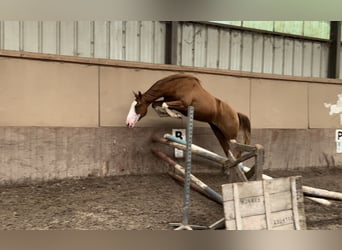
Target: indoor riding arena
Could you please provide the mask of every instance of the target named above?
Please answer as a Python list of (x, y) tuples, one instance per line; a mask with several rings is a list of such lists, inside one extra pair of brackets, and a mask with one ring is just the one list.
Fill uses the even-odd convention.
[[(0, 21), (0, 230), (30, 229), (49, 230), (60, 229), (153, 230), (194, 229), (216, 230), (233, 229), (290, 229), (276, 224), (293, 224), (294, 229), (317, 230), (342, 230), (342, 102), (341, 23), (317, 21), (217, 22), (107, 21)], [(241, 155), (226, 155), (211, 126), (206, 122), (196, 120), (202, 106), (196, 106), (199, 101), (212, 105), (205, 97), (193, 101), (195, 120), (185, 115), (177, 118), (161, 114), (159, 110), (176, 111), (166, 104), (173, 94), (162, 95), (160, 110), (151, 104), (145, 116), (136, 116), (136, 124), (133, 128), (127, 127), (128, 112), (138, 112), (139, 108), (131, 105), (139, 91), (143, 95), (155, 82), (175, 74), (185, 74), (196, 78), (206, 91), (249, 119), (251, 127), (250, 143), (245, 146), (242, 131), (238, 134), (237, 141), (226, 142), (242, 151)], [(282, 199), (275, 198), (289, 197), (287, 217), (276, 217)], [(252, 195), (246, 186), (259, 184), (260, 196)], [(182, 140), (182, 145), (167, 140), (168, 136)], [(277, 180), (290, 181), (289, 189), (283, 184), (276, 185)], [(196, 96), (194, 92), (184, 93), (185, 98)], [(236, 227), (230, 227), (230, 220), (234, 220)], [(200, 150), (190, 150), (198, 146)]]

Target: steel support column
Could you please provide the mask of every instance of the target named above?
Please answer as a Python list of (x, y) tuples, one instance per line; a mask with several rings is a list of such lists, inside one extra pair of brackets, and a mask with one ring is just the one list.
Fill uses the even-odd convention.
[(341, 22), (339, 21), (331, 21), (330, 27), (330, 48), (329, 52), (328, 73), (328, 78), (334, 78), (338, 79), (340, 76), (340, 58), (341, 38)]

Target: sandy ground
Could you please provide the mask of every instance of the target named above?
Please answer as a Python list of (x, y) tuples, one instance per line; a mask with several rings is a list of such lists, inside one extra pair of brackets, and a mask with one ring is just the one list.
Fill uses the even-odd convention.
[[(158, 175), (136, 176), (94, 177), (53, 181), (42, 183), (0, 186), (0, 230), (27, 229), (94, 229), (117, 230), (171, 230), (169, 223), (182, 221), (183, 195), (183, 188), (166, 174)], [(305, 198), (305, 209), (307, 229), (335, 230), (342, 229), (342, 201), (333, 201), (331, 206), (322, 206)], [(334, 191), (342, 192), (342, 169), (329, 169), (325, 168), (306, 171), (287, 171), (265, 172), (274, 177), (283, 177), (295, 175), (303, 175), (303, 185), (326, 189)], [(192, 191), (190, 208), (189, 223), (207, 226), (224, 217), (222, 206)], [(197, 176), (221, 194), (221, 185), (227, 183), (225, 175), (198, 174)]]

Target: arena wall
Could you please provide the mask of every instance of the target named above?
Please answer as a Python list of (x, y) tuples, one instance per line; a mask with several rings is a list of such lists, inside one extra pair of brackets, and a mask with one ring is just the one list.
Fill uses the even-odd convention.
[[(139, 122), (136, 129), (125, 128), (125, 119), (133, 97), (132, 91), (145, 91), (156, 81), (165, 76), (178, 72), (187, 72), (196, 75), (208, 91), (230, 104), (237, 110), (248, 115), (252, 123), (252, 143), (262, 144), (266, 150), (265, 169), (294, 169), (312, 167), (323, 167), (342, 166), (342, 156), (336, 152), (335, 130), (342, 126), (339, 114), (329, 115), (329, 110), (323, 103), (335, 104), (338, 99), (337, 95), (342, 93), (342, 81), (336, 80), (283, 76), (164, 65), (157, 65), (106, 60), (100, 60), (55, 56), (46, 56), (42, 58), (36, 54), (26, 53), (2, 53), (0, 63), (0, 183), (16, 182), (96, 175), (149, 174), (166, 172), (167, 168), (165, 164), (151, 154), (150, 147), (160, 147), (151, 142), (151, 136), (155, 134), (162, 135), (174, 128), (186, 128), (186, 119), (161, 118), (151, 109), (146, 117)], [(209, 127), (205, 123), (195, 122), (194, 142), (218, 153), (223, 153)], [(194, 172), (221, 171), (217, 165), (194, 157)], [(165, 151), (172, 154), (172, 150), (163, 146)]]

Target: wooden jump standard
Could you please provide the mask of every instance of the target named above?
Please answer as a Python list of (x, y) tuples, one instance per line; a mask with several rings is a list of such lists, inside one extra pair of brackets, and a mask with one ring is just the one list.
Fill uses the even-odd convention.
[[(330, 191), (322, 189), (315, 188), (307, 186), (303, 186), (303, 192), (306, 198), (307, 198), (324, 205), (329, 205), (332, 203), (325, 199), (342, 200), (342, 193)], [(228, 160), (227, 158), (219, 155), (203, 148), (199, 146), (192, 144), (191, 150), (195, 154), (218, 163), (222, 165)], [(180, 139), (173, 136), (169, 134), (165, 134), (163, 138), (153, 137), (154, 142), (159, 142), (179, 149), (184, 150), (186, 143), (186, 141)], [(248, 167), (244, 166), (240, 163), (240, 168), (245, 172), (252, 170)], [(273, 179), (269, 175), (262, 174), (262, 179)]]

